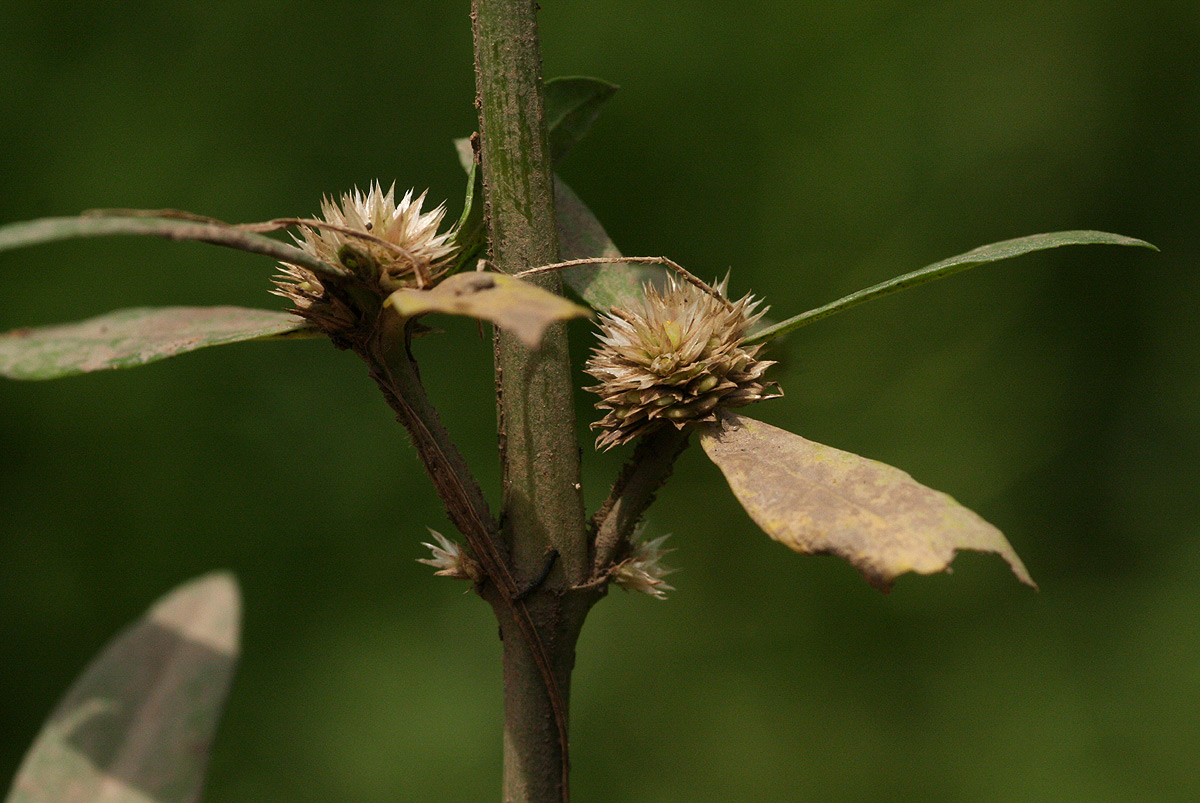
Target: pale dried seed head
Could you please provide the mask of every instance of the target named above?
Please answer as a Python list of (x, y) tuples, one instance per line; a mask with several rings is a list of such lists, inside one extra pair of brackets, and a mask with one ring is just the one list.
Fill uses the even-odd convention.
[(360, 268), (364, 256), (379, 269), (381, 283), (386, 291), (417, 284), (418, 280), (435, 279), (446, 269), (455, 249), (450, 242), (454, 231), (437, 232), (446, 212), (444, 204), (425, 213), (421, 212), (426, 192), (413, 199), (413, 190), (409, 190), (398, 203), (394, 201), (395, 184), (385, 194), (377, 181), (365, 194), (357, 189), (343, 195), (340, 205), (328, 196), (322, 200), (323, 221), (337, 226), (370, 235), (383, 242), (375, 242), (329, 228), (301, 227), (301, 237), (296, 239), (298, 246), (316, 257), (332, 264), (344, 264), (354, 271)]
[[(424, 287), (435, 283), (451, 266), (457, 250), (453, 242), (454, 229), (438, 232), (446, 211), (443, 204), (422, 214), (425, 192), (414, 198), (411, 189), (396, 203), (394, 185), (385, 193), (377, 181), (364, 193), (357, 189), (343, 195), (340, 204), (326, 196), (322, 202), (322, 220), (338, 228), (302, 225), (296, 243), (301, 249), (324, 262), (349, 268), (354, 274), (349, 280), (381, 298), (402, 287)], [(296, 313), (311, 320), (327, 331), (341, 331), (353, 326), (356, 316), (344, 300), (344, 294), (330, 293), (324, 281), (307, 269), (296, 265), (284, 264), (275, 280), (277, 294), (293, 300)], [(357, 236), (339, 228), (371, 237)]]
[(677, 570), (663, 565), (659, 562), (664, 555), (673, 550), (663, 548), (663, 544), (670, 535), (665, 535), (650, 541), (638, 541), (634, 546), (631, 555), (615, 567), (611, 574), (613, 582), (627, 591), (637, 591), (648, 594), (659, 599), (666, 599), (666, 591), (674, 591), (674, 587), (666, 583), (663, 577)]
[[(601, 383), (586, 389), (602, 397), (596, 407), (609, 412), (591, 427), (602, 430), (596, 448), (607, 449), (633, 439), (668, 423), (679, 429), (699, 423), (717, 421), (717, 411), (781, 395), (778, 387), (760, 380), (772, 362), (756, 359), (761, 346), (741, 346), (751, 325), (765, 312), (750, 294), (733, 304), (671, 277), (663, 290), (647, 285), (644, 300), (635, 308), (616, 310), (600, 317), (599, 346), (595, 347), (584, 370)], [(715, 285), (717, 292), (723, 296), (727, 279)]]

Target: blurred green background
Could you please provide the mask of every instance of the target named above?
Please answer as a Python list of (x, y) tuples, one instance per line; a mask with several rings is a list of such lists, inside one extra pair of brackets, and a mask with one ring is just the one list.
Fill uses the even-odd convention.
[[(637, 2), (548, 3), (541, 13), (546, 75), (594, 74), (624, 87), (561, 171), (628, 254), (667, 254), (708, 278), (733, 268), (732, 291), (765, 294), (780, 318), (982, 243), (1043, 231), (1094, 227), (1149, 239), (1162, 253), (1099, 247), (1063, 249), (985, 268), (848, 312), (788, 337), (777, 376), (788, 396), (752, 412), (815, 440), (892, 463), (974, 508), (1007, 533), (1043, 590), (1028, 592), (997, 558), (963, 555), (950, 576), (905, 577), (884, 597), (839, 561), (797, 557), (759, 533), (694, 446), (650, 515), (649, 534), (673, 533), (676, 593), (665, 603), (615, 592), (595, 610), (581, 641), (573, 699), (575, 794), (578, 801), (1179, 801), (1200, 799), (1200, 492), (1200, 321), (1194, 300), (1200, 290), (1200, 4), (1168, 2)], [(242, 666), (213, 756), (208, 801), (496, 800), (500, 773), (499, 647), (487, 607), (416, 563), (428, 527), (450, 530), (409, 445), (359, 363), (315, 340), (216, 348), (137, 370), (0, 388), (0, 787), (62, 691), (105, 641), (173, 585), (217, 567), (236, 571), (247, 602)], [(316, 212), (321, 196), (379, 180), (425, 188), (457, 215), (464, 181), (449, 141), (473, 130), (471, 48), (467, 1), (158, 3), (3, 0), (0, 12), (0, 221), (110, 206), (178, 207), (236, 222)], [(266, 260), (200, 245), (109, 238), (0, 254), (0, 329), (76, 319), (127, 305), (228, 303), (274, 307)], [(493, 496), (497, 485), (489, 348), (471, 325), (445, 320), (446, 336), (421, 343), (422, 365), (449, 422)], [(585, 451), (589, 505), (602, 498), (626, 450), (600, 455)], [(573, 346), (584, 355), (589, 327), (576, 323)], [(580, 434), (594, 413), (580, 395)]]

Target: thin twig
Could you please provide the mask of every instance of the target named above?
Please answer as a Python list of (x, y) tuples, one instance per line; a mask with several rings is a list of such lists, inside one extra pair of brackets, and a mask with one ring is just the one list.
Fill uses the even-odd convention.
[(587, 585), (602, 581), (612, 569), (612, 565), (627, 547), (635, 527), (654, 500), (657, 491), (671, 475), (674, 462), (688, 445), (689, 431), (677, 430), (671, 426), (665, 426), (638, 439), (634, 453), (622, 469), (608, 498), (592, 518), (592, 526), (595, 532), (591, 577)]
[(732, 304), (718, 291), (672, 260), (665, 257), (622, 257), (618, 258), (600, 257), (582, 258), (533, 267), (513, 274), (517, 278), (551, 272), (571, 267), (594, 264), (615, 264), (622, 263), (663, 265), (672, 269), (691, 284), (717, 299), (729, 309), (733, 309)]
[(567, 781), (567, 725), (565, 700), (547, 651), (502, 550), (496, 528), (481, 490), (433, 409), (418, 377), (401, 335), (390, 351), (384, 345), (387, 338), (394, 338), (400, 333), (387, 331), (378, 327), (369, 344), (355, 349), (367, 363), (374, 378), (401, 422), (414, 440), (419, 455), (452, 521), (466, 539), (474, 556), (496, 588), (518, 627), (542, 678), (553, 713), (563, 755), (562, 773), (563, 783)]

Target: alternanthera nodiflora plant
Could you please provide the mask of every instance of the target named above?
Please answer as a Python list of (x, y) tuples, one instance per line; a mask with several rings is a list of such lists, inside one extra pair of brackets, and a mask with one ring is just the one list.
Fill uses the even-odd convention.
[[(461, 216), (453, 223), (423, 195), (379, 183), (320, 200), (321, 216), (236, 225), (177, 210), (111, 210), (0, 226), (0, 250), (77, 237), (127, 234), (206, 242), (261, 254), (277, 265), (273, 291), (289, 301), (287, 310), (201, 307), (122, 310), (74, 324), (13, 331), (0, 337), (0, 373), (15, 379), (41, 379), (138, 365), (204, 347), (248, 340), (323, 339), (359, 357), (409, 435), (462, 541), (433, 532), (425, 559), (438, 575), (466, 580), (497, 616), (504, 646), (504, 800), (568, 800), (568, 699), (575, 644), (589, 610), (613, 584), (664, 599), (669, 591), (663, 539), (641, 540), (638, 525), (691, 439), (697, 439), (754, 521), (771, 537), (800, 553), (840, 555), (884, 591), (904, 572), (944, 572), (960, 549), (996, 553), (1031, 587), (1033, 579), (1001, 533), (968, 509), (895, 468), (804, 439), (749, 417), (755, 404), (784, 395), (771, 378), (771, 341), (851, 306), (982, 264), (1058, 246), (1084, 244), (1151, 246), (1141, 240), (1091, 230), (1040, 234), (988, 245), (895, 278), (800, 314), (787, 315), (792, 299), (771, 299), (776, 321), (767, 323), (765, 300), (727, 292), (737, 273), (709, 285), (665, 257), (622, 257), (588, 208), (553, 173), (553, 167), (587, 131), (615, 87), (587, 77), (541, 81), (533, 4), (477, 0), (473, 11), (480, 132), (457, 145), (469, 177)], [(192, 800), (199, 793), (207, 752), (238, 653), (238, 595), (232, 577), (215, 574), (169, 594), (102, 654), (55, 710), (16, 778), (9, 801)], [(420, 376), (421, 338), (439, 336), (427, 322), (436, 314), (464, 315), (494, 324), (503, 496), (489, 501), (445, 428)], [(566, 321), (593, 316), (596, 340), (585, 368), (598, 399), (595, 447), (630, 452), (604, 503), (589, 515), (583, 506)], [(421, 176), (404, 176), (400, 185), (421, 185)], [(289, 229), (293, 242), (267, 236)]]

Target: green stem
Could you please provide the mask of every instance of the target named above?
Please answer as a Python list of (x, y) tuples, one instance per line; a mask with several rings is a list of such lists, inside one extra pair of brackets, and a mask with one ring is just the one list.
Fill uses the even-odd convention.
[[(511, 608), (496, 605), (504, 646), (505, 725), (504, 792), (505, 803), (548, 803), (567, 800), (567, 697), (577, 635), (595, 594), (571, 591), (589, 576), (587, 536), (582, 500), (566, 327), (560, 323), (549, 328), (538, 351), (531, 351), (501, 330), (495, 339), (503, 486), (503, 531), (517, 583), (531, 583), (543, 572), (550, 549), (560, 555), (547, 579), (524, 600), (538, 636), (532, 645), (520, 636)], [(558, 260), (558, 250), (550, 153), (544, 118), (540, 55), (534, 0), (472, 0), (484, 183), (493, 266), (509, 274)], [(543, 288), (561, 293), (558, 275), (548, 273), (533, 280)], [(554, 678), (543, 676), (548, 662)]]

